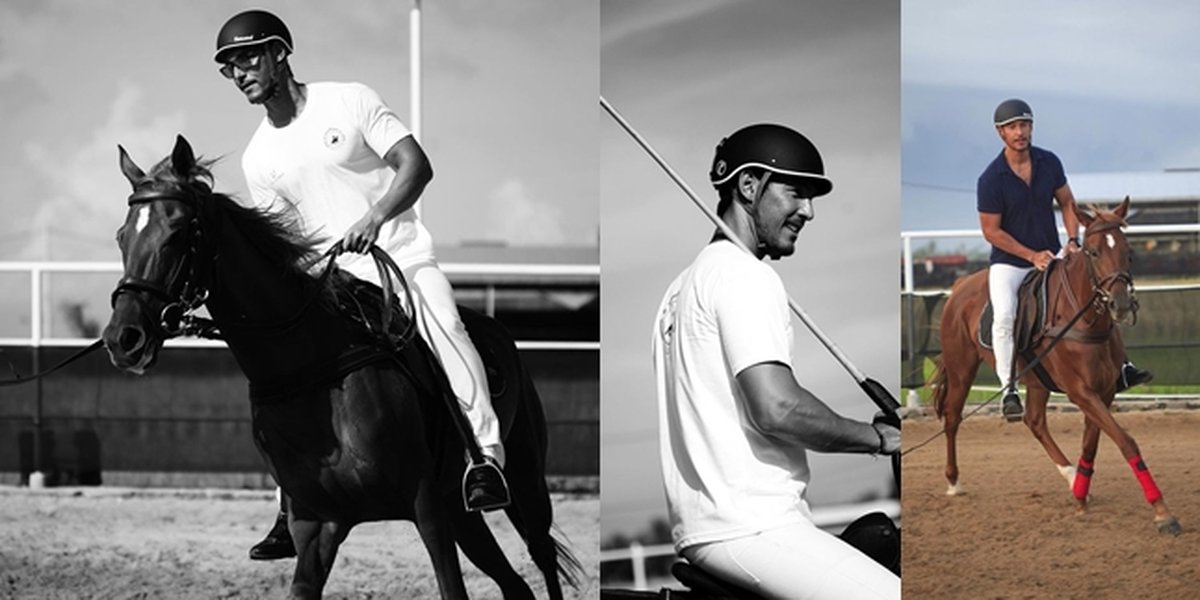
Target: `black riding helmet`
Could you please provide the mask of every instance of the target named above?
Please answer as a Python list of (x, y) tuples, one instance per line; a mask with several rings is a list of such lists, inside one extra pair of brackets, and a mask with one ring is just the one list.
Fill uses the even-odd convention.
[(1028, 104), (1022, 100), (1014, 98), (1003, 101), (996, 107), (994, 114), (994, 126), (999, 127), (1015, 121), (1025, 120), (1032, 122), (1033, 118), (1032, 110)]
[(724, 139), (717, 145), (709, 179), (715, 187), (720, 187), (745, 168), (760, 168), (775, 173), (807, 180), (814, 185), (814, 197), (828, 194), (834, 185), (825, 175), (823, 162), (817, 149), (805, 136), (788, 127), (774, 124), (755, 124), (743, 128)]
[(293, 43), (291, 35), (283, 21), (271, 13), (261, 10), (247, 10), (229, 19), (219, 31), (216, 42), (216, 50), (213, 57), (216, 62), (223, 62), (223, 55), (233, 49), (267, 43), (272, 40), (278, 40), (283, 44), (290, 55), (293, 51)]

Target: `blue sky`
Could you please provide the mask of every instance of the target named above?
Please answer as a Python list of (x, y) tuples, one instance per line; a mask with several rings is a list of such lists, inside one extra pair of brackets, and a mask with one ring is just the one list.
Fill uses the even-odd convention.
[(978, 224), (974, 193), (976, 176), (1000, 151), (1000, 143), (991, 124), (992, 111), (1001, 100), (1019, 96), (1030, 103), (1035, 114), (1034, 143), (1057, 153), (1069, 174), (1117, 171), (1160, 171), (1167, 168), (1200, 167), (1200, 76), (1200, 39), (1194, 31), (1200, 20), (1200, 4), (1179, 0), (1133, 3), (1108, 0), (961, 2), (946, 0), (909, 0), (902, 3), (902, 227), (907, 230), (975, 228)]
[[(409, 2), (376, 0), (335, 4), (276, 0), (258, 2), (158, 0), (20, 0), (0, 4), (0, 138), (0, 210), (7, 216), (0, 225), (0, 260), (118, 260), (112, 234), (124, 216), (127, 187), (117, 168), (116, 144), (123, 144), (138, 162), (149, 165), (169, 152), (176, 133), (183, 133), (201, 155), (226, 157), (216, 170), (219, 190), (244, 193), (240, 154), (263, 113), (218, 74), (211, 58), (217, 29), (233, 14), (252, 7), (271, 9), (288, 23), (296, 43), (292, 66), (300, 81), (354, 80), (374, 87), (405, 121), (409, 120)], [(424, 2), (425, 77), (423, 141), (437, 175), (423, 197), (424, 217), (438, 245), (451, 245), (466, 240), (501, 240), (514, 245), (596, 245), (598, 234), (595, 133), (598, 120), (592, 105), (598, 86), (598, 9), (592, 0), (511, 0), (500, 4), (478, 0)]]
[[(871, 1), (801, 3), (706, 0), (630, 2), (601, 1), (601, 92), (712, 207), (716, 199), (706, 177), (716, 142), (741, 127), (756, 122), (779, 122), (801, 130), (821, 150), (834, 193), (815, 200), (816, 219), (803, 231), (794, 257), (773, 263), (792, 296), (862, 371), (893, 389), (899, 388), (897, 261), (899, 206), (899, 3)], [(653, 518), (666, 518), (658, 459), (656, 412), (650, 350), (650, 325), (664, 289), (706, 243), (714, 228), (634, 142), (606, 114), (600, 128), (602, 308), (602, 533), (638, 531)], [(795, 354), (797, 379), (842, 414), (868, 420), (875, 410), (852, 379), (797, 321)], [(850, 501), (888, 489), (891, 477), (888, 462), (864, 456), (812, 455), (811, 501), (818, 505)]]

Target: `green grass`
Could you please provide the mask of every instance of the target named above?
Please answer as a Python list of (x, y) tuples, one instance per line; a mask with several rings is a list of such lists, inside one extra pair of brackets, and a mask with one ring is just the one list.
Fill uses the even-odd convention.
[[(1131, 392), (1140, 395), (1178, 395), (1193, 394), (1200, 395), (1200, 385), (1186, 385), (1172, 384), (1156, 385), (1152, 384), (1139, 386)], [(999, 384), (989, 367), (985, 364), (980, 366), (980, 372), (976, 379), (976, 385), (998, 388)], [(968, 393), (967, 404), (980, 404), (996, 396), (996, 390), (973, 389)], [(922, 406), (932, 406), (932, 389), (927, 385), (916, 389)], [(923, 362), (924, 381), (928, 382), (932, 379), (934, 371), (934, 362), (927, 357)], [(1063, 397), (1058, 394), (1053, 394), (1051, 400)], [(907, 397), (907, 389), (903, 396)]]

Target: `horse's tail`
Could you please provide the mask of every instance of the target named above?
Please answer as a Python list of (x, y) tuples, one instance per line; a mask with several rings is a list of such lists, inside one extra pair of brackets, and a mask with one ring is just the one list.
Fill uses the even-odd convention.
[(578, 590), (580, 581), (586, 574), (584, 568), (579, 560), (570, 549), (569, 544), (561, 539), (564, 535), (556, 523), (552, 528), (551, 538), (557, 558), (557, 572), (562, 581), (574, 589)]
[(932, 379), (928, 382), (927, 386), (931, 388), (933, 395), (933, 400), (935, 413), (940, 420), (943, 416), (947, 392), (947, 375), (945, 367), (943, 363), (943, 357), (940, 355), (934, 359), (935, 369)]

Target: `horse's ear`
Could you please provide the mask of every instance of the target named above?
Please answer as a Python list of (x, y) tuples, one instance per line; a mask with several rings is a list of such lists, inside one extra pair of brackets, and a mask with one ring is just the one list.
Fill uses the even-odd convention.
[(172, 153), (172, 164), (174, 172), (181, 177), (186, 178), (189, 176), (196, 162), (193, 151), (190, 145), (182, 135), (177, 135), (175, 146)]
[(140, 181), (145, 178), (145, 173), (132, 161), (124, 147), (118, 144), (119, 154), (119, 163), (123, 174), (135, 189)]
[(1130, 198), (1127, 194), (1122, 203), (1114, 212), (1115, 214), (1123, 220), (1126, 218), (1127, 214), (1130, 204)]
[(1091, 224), (1095, 217), (1093, 213), (1090, 213), (1080, 207), (1077, 202), (1074, 206), (1074, 211), (1076, 216), (1079, 221), (1085, 228)]

